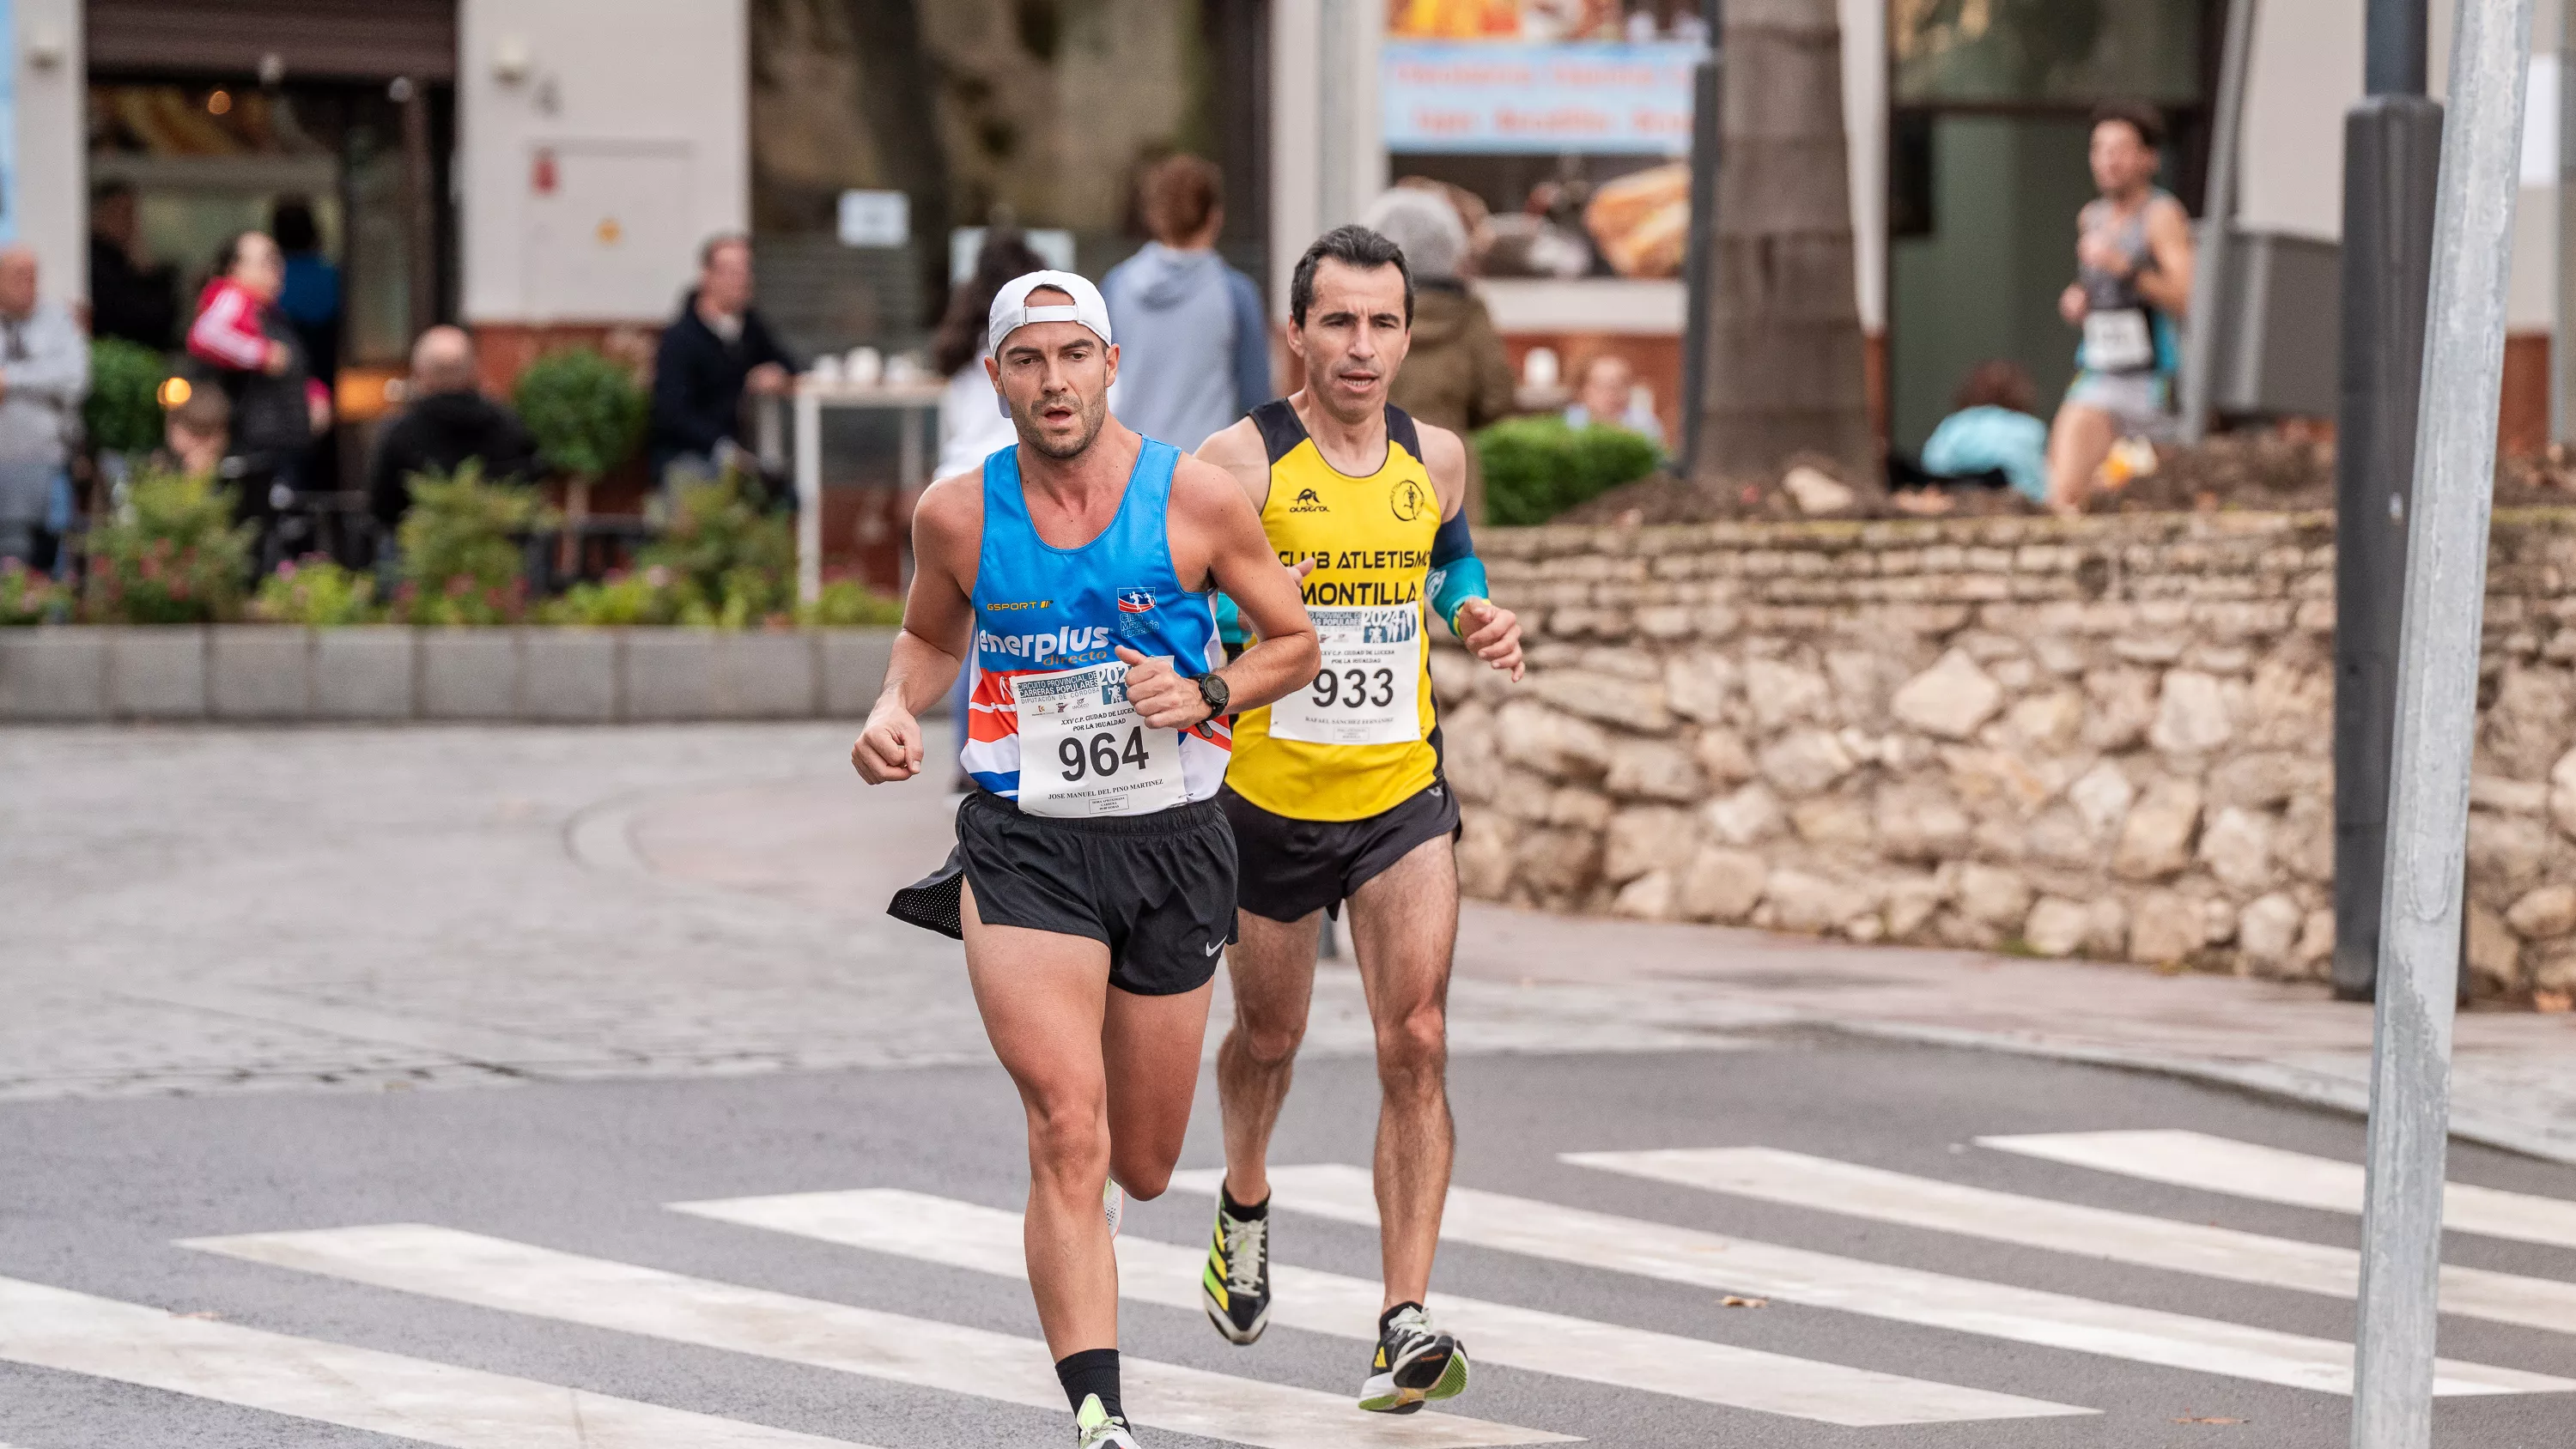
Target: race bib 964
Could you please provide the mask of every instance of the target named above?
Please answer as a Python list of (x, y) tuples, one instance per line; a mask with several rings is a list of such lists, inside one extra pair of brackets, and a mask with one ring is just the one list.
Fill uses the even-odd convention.
[(1012, 685), (1020, 742), (1018, 805), (1026, 813), (1056, 817), (1147, 814), (1186, 802), (1186, 788), (1177, 730), (1148, 727), (1128, 700), (1125, 663), (1110, 662), (1074, 670), (1013, 677)]

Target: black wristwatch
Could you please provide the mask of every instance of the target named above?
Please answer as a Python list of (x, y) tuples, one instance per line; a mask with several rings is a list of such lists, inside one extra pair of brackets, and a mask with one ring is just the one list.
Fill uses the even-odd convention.
[(1226, 714), (1230, 698), (1230, 691), (1227, 683), (1218, 673), (1210, 672), (1196, 677), (1194, 681), (1204, 702), (1209, 709), (1211, 719)]

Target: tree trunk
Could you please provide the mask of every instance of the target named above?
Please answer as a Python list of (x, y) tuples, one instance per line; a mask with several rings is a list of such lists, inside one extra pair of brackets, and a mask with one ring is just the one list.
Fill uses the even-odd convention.
[(1851, 479), (1876, 476), (1881, 464), (1866, 400), (1862, 335), (1856, 302), (1837, 0), (1729, 0), (1724, 36), (1724, 81), (1716, 233), (1709, 263), (1710, 309), (1700, 442), (1689, 473), (1699, 481), (1770, 481), (1796, 453), (1820, 454)]

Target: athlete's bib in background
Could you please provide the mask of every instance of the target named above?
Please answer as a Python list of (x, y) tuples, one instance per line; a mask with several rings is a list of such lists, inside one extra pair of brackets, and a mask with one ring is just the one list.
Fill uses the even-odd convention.
[(1369, 608), (1309, 608), (1319, 636), (1322, 666), (1310, 687), (1277, 700), (1270, 709), (1269, 735), (1271, 739), (1337, 745), (1408, 744), (1422, 739), (1422, 723), (1412, 683), (1423, 669), (1422, 609), (1417, 605)]
[(1318, 560), (1301, 589), (1323, 647), (1323, 673), (1303, 691), (1237, 717), (1227, 785), (1262, 810), (1295, 819), (1345, 822), (1380, 814), (1435, 783), (1439, 767), (1436, 717), (1424, 646), (1424, 587), (1441, 512), (1412, 419), (1398, 408), (1387, 408), (1388, 449), (1377, 471), (1363, 478), (1344, 475), (1327, 463), (1288, 403), (1281, 399), (1253, 410), (1270, 458), (1270, 482), (1261, 522), (1282, 564)]

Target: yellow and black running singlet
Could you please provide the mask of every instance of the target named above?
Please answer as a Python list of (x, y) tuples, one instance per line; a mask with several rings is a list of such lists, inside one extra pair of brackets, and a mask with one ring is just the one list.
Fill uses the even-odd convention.
[(1294, 819), (1337, 822), (1368, 818), (1393, 807), (1437, 782), (1440, 760), (1425, 634), (1424, 586), (1441, 511), (1412, 418), (1391, 405), (1386, 408), (1388, 447), (1378, 471), (1363, 477), (1344, 475), (1327, 462), (1288, 402), (1276, 399), (1252, 411), (1269, 456), (1269, 488), (1261, 522), (1282, 564), (1317, 559), (1301, 590), (1324, 647), (1324, 667), (1313, 684), (1273, 705), (1245, 712), (1236, 721), (1226, 785), (1260, 809)]

